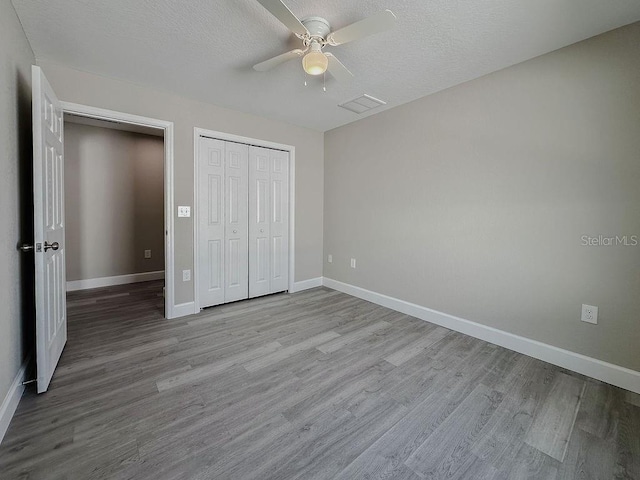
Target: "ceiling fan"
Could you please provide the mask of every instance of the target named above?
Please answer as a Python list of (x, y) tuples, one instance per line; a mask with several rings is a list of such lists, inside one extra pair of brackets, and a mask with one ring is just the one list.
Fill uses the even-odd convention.
[(396, 17), (389, 9), (332, 32), (329, 22), (325, 19), (317, 16), (309, 17), (299, 20), (281, 0), (259, 0), (257, 1), (296, 35), (302, 42), (304, 48), (295, 49), (254, 65), (254, 70), (263, 72), (271, 69), (287, 61), (301, 57), (304, 70), (311, 75), (319, 75), (327, 71), (337, 80), (349, 80), (353, 75), (334, 55), (328, 52), (323, 52), (324, 46), (336, 46), (387, 30), (393, 27)]

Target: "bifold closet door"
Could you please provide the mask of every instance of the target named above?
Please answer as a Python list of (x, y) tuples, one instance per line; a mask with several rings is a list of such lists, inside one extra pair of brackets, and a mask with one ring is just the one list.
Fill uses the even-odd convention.
[(225, 250), (224, 254), (225, 260), (225, 303), (248, 298), (248, 280), (249, 270), (248, 247), (248, 157), (249, 149), (248, 145), (229, 142), (225, 142)]
[(201, 137), (200, 139), (198, 175), (199, 209), (198, 222), (198, 244), (199, 306), (203, 308), (248, 297), (248, 207), (247, 203), (248, 193), (248, 146), (240, 144)]
[(249, 298), (288, 290), (289, 188), (289, 153), (283, 151), (251, 146), (249, 150)]

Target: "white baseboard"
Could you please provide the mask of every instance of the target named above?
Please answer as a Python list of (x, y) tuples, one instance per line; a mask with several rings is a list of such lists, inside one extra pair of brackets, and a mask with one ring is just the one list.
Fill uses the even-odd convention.
[(195, 309), (195, 302), (191, 301), (193, 302), (188, 302), (180, 304), (174, 305), (173, 309), (172, 314), (169, 318), (171, 319), (191, 315), (197, 313)]
[(96, 288), (142, 282), (154, 280), (164, 279), (164, 271), (155, 271), (151, 272), (148, 272), (114, 276), (80, 280), (66, 282), (67, 291), (72, 291)]
[(294, 282), (293, 287), (290, 291), (290, 293), (294, 293), (321, 286), (323, 285), (323, 278), (321, 277), (314, 278), (297, 282)]
[(27, 359), (21, 366), (14, 379), (11, 386), (0, 407), (0, 443), (1, 443), (7, 431), (14, 414), (17, 408), (25, 388), (23, 384), (30, 362), (30, 358)]
[(520, 336), (411, 303), (328, 278), (324, 277), (322, 285), (397, 311), (512, 350), (582, 374), (631, 391), (640, 394), (640, 372), (616, 365)]

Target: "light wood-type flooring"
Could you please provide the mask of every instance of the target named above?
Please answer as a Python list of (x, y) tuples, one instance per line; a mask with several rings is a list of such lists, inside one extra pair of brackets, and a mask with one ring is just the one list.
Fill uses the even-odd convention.
[(174, 320), (162, 319), (161, 281), (69, 293), (69, 339), (48, 393), (37, 396), (30, 388), (23, 398), (0, 449), (0, 478), (5, 479), (272, 479), (401, 479), (640, 479), (640, 397), (549, 364), (323, 287), (292, 295), (280, 294), (208, 309), (197, 315)]

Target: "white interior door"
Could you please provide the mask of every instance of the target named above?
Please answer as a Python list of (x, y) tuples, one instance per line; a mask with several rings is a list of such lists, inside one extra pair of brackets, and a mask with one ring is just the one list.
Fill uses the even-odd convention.
[(36, 308), (37, 389), (39, 394), (47, 390), (67, 339), (64, 209), (64, 183), (63, 114), (61, 106), (54, 92), (38, 66), (32, 66), (33, 148), (34, 174), (34, 221)]
[(225, 142), (217, 140), (201, 137), (199, 141), (198, 184), (198, 260), (199, 307), (203, 308), (224, 303), (225, 299), (225, 273), (224, 269), (225, 249), (225, 213), (224, 202), (225, 192), (224, 188), (225, 173), (224, 169), (225, 147)]
[(288, 290), (288, 256), (289, 192), (288, 185), (289, 157), (287, 152), (259, 147), (250, 147), (249, 192), (249, 297), (253, 297)]
[(224, 141), (225, 145), (225, 272), (225, 302), (230, 302), (248, 298), (248, 272), (249, 268), (248, 257), (248, 156), (249, 146), (242, 144)]

